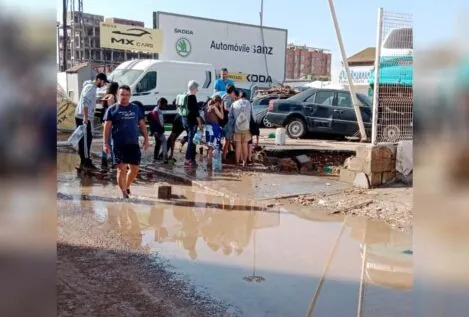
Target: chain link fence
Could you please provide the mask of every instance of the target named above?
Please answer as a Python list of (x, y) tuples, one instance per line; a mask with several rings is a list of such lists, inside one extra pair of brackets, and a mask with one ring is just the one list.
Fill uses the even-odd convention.
[(377, 47), (380, 61), (376, 65), (375, 73), (371, 81), (374, 91), (375, 114), (376, 118), (373, 125), (374, 143), (380, 143), (397, 142), (403, 140), (412, 140), (413, 136), (413, 26), (412, 15), (385, 11), (381, 10), (378, 16), (378, 34)]

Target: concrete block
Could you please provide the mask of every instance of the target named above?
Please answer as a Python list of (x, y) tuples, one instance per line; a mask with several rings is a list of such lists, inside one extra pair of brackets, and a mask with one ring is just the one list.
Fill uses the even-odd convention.
[(357, 188), (367, 189), (370, 188), (370, 183), (366, 174), (362, 172), (359, 173), (358, 172), (353, 182), (353, 186)]
[(353, 171), (346, 169), (342, 168), (344, 169), (340, 169), (340, 181), (343, 182), (351, 184), (353, 184), (353, 183), (358, 172)]
[(362, 158), (356, 157), (352, 157), (347, 159), (347, 168), (352, 171), (359, 172), (363, 172), (364, 170), (366, 161)]
[(158, 185), (157, 188), (158, 199), (163, 199), (167, 200), (171, 199), (172, 195), (172, 187), (168, 185)]
[(387, 158), (396, 159), (397, 145), (378, 145), (374, 146), (370, 145), (362, 145), (356, 148), (356, 156), (363, 159), (368, 160), (380, 159)]
[(389, 157), (387, 158), (374, 159), (370, 162), (366, 162), (365, 167), (363, 171), (368, 174), (375, 173), (390, 172), (395, 171), (395, 160), (393, 160)]
[(382, 172), (374, 172), (376, 173), (372, 173), (368, 174), (368, 176), (369, 182), (372, 187), (374, 187), (378, 186), (382, 184)]

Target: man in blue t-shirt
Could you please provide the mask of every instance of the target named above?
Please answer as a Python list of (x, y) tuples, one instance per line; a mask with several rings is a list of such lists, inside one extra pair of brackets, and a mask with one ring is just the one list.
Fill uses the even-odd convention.
[(104, 118), (105, 123), (104, 128), (104, 143), (103, 148), (106, 153), (110, 154), (109, 138), (111, 133), (114, 145), (113, 149), (117, 170), (117, 182), (122, 192), (124, 198), (129, 198), (130, 192), (129, 187), (138, 174), (141, 157), (141, 153), (139, 143), (139, 131), (144, 137), (144, 142), (143, 146), (145, 151), (148, 149), (149, 145), (148, 135), (144, 118), (144, 114), (138, 106), (130, 102), (130, 95), (131, 91), (129, 86), (124, 85), (119, 88), (118, 93), (120, 102), (113, 105), (107, 109)]
[(226, 89), (227, 85), (235, 86), (233, 81), (232, 80), (228, 78), (228, 72), (227, 68), (222, 68), (220, 72), (220, 78), (219, 78), (215, 81), (214, 88), (214, 93), (225, 92), (226, 92)]

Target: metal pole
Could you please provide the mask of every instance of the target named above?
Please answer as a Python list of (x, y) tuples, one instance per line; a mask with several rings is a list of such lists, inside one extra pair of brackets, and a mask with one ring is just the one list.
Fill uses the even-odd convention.
[(365, 286), (364, 288), (365, 278), (366, 269), (367, 255), (367, 238), (368, 220), (366, 220), (364, 225), (363, 240), (363, 245), (364, 243), (363, 250), (362, 261), (361, 274), (360, 281), (359, 294), (359, 298), (357, 312), (357, 317), (362, 317), (363, 312), (362, 314), (364, 296)]
[(346, 220), (348, 218), (345, 218), (342, 223), (342, 225), (340, 231), (338, 235), (325, 265), (323, 273), (319, 282), (315, 293), (309, 307), (307, 312), (306, 317), (311, 317), (315, 307), (326, 276), (328, 272), (329, 268), (338, 246), (341, 237), (345, 228)]
[[(262, 0), (261, 1), (261, 5), (260, 16), (261, 38), (263, 47), (265, 47), (265, 42), (263, 26), (264, 1)], [(264, 59), (266, 71), (266, 75), (269, 76), (268, 65), (267, 57), (266, 53), (263, 48), (263, 51)], [(269, 84), (269, 88), (271, 86), (270, 82)]]
[(365, 286), (364, 288), (365, 280), (366, 267), (367, 259), (367, 245), (366, 240), (364, 243), (362, 261), (361, 276), (360, 280), (359, 295), (359, 299), (357, 313), (357, 317), (362, 317), (363, 313), (363, 305)]
[(373, 97), (372, 120), (372, 139), (371, 141), (373, 145), (377, 145), (378, 120), (379, 93), (380, 71), (381, 46), (382, 40), (383, 16), (383, 8), (379, 8), (378, 11), (377, 32), (376, 39), (376, 46), (374, 68), (374, 72), (375, 80), (374, 78)]
[[(67, 51), (68, 43), (67, 24), (67, 9), (68, 11), (67, 4), (67, 0), (63, 0), (63, 14), (62, 18), (63, 28), (63, 61), (62, 59), (63, 65), (63, 71), (65, 72), (67, 69)], [(67, 93), (68, 95), (68, 90)]]
[(357, 120), (361, 137), (361, 141), (365, 141), (367, 138), (366, 132), (363, 121), (360, 109), (359, 102), (357, 98), (352, 79), (348, 65), (347, 58), (345, 51), (343, 42), (339, 26), (335, 10), (333, 0), (328, 0), (329, 5), (333, 21), (335, 27), (336, 35), (338, 40), (342, 58), (350, 90), (352, 102), (353, 103)]

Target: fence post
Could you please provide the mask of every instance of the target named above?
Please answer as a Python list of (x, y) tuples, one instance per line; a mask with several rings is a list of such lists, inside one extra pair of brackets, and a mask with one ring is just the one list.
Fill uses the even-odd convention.
[(361, 138), (361, 141), (365, 141), (367, 138), (366, 132), (362, 117), (358, 99), (355, 91), (352, 78), (348, 64), (347, 58), (337, 18), (334, 5), (333, 0), (328, 0), (331, 13), (336, 33), (337, 39), (338, 40), (342, 58), (343, 63), (349, 86), (352, 102), (354, 107)]
[(378, 124), (378, 117), (379, 95), (380, 71), (381, 49), (382, 42), (383, 20), (383, 8), (379, 8), (378, 11), (377, 27), (376, 44), (375, 58), (374, 73), (375, 79), (374, 77), (373, 98), (372, 121), (372, 135), (371, 142), (374, 146), (377, 144)]

